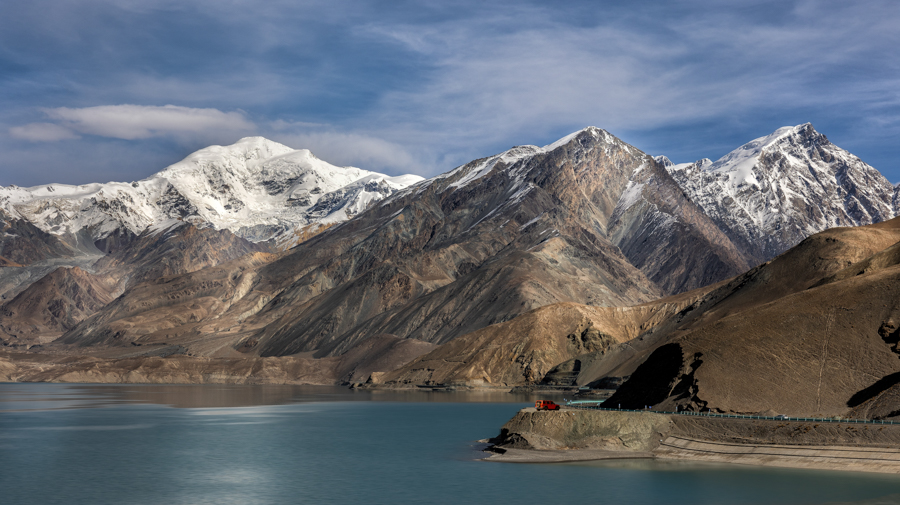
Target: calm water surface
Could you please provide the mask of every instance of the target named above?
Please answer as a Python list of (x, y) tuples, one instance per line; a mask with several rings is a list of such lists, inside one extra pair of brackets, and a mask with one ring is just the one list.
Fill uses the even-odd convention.
[(500, 426), (533, 398), (506, 394), (411, 393), (407, 394), (353, 392), (338, 388), (270, 386), (181, 386), (0, 384), (0, 504), (243, 504), (394, 503), (637, 504), (900, 504), (900, 476), (638, 461), (609, 463), (505, 464), (479, 462), (479, 439), (496, 435)]

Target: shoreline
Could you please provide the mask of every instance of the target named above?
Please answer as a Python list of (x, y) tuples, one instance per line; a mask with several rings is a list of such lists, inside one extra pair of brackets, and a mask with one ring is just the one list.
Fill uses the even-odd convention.
[[(892, 450), (843, 446), (770, 446), (754, 444), (727, 444), (669, 436), (660, 446), (668, 449), (648, 452), (615, 451), (595, 449), (541, 450), (535, 449), (506, 449), (504, 453), (493, 453), (478, 460), (486, 462), (527, 464), (627, 460), (688, 461), (692, 462), (733, 464), (752, 466), (895, 474), (900, 474), (900, 449)], [(723, 446), (732, 450), (722, 450)]]
[(892, 448), (824, 445), (818, 446), (809, 445), (797, 446), (774, 444), (738, 444), (691, 439), (682, 437), (670, 436), (661, 443), (657, 453), (661, 459), (731, 463), (736, 464), (790, 468), (800, 468), (900, 474), (900, 448)]
[(563, 409), (549, 412), (525, 408), (504, 425), (499, 436), (490, 441), (495, 444), (485, 452), (493, 452), (480, 460), (489, 462), (534, 463), (644, 459), (737, 464), (755, 466), (900, 474), (900, 425), (870, 426), (830, 424), (801, 421), (780, 421), (693, 417), (644, 412), (612, 412)]
[(503, 453), (493, 453), (486, 457), (477, 459), (480, 461), (504, 463), (546, 463), (615, 460), (650, 459), (656, 459), (655, 455), (649, 452), (641, 453), (629, 453), (605, 450), (585, 449), (553, 450), (514, 449), (510, 448)]

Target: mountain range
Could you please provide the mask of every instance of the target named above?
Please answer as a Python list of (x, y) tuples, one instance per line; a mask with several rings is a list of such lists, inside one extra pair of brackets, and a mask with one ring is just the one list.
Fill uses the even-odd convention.
[[(878, 172), (807, 125), (783, 128), (746, 144), (718, 160), (673, 165), (665, 156), (651, 157), (601, 129), (588, 127), (543, 147), (521, 145), (423, 181), (415, 176), (393, 177), (329, 165), (303, 150), (297, 151), (261, 138), (244, 139), (232, 146), (207, 148), (141, 182), (1, 189), (0, 284), (0, 338), (8, 348), (110, 359), (171, 356), (234, 360), (286, 356), (302, 357), (299, 367), (315, 368), (344, 359), (320, 381), (360, 379), (347, 355), (363, 363), (367, 342), (383, 342), (381, 358), (391, 369), (363, 368), (396, 385), (452, 382), (511, 385), (574, 377), (583, 382), (618, 372), (656, 348), (629, 344), (634, 338), (663, 343), (667, 338), (645, 336), (670, 326), (672, 317), (701, 303), (722, 284), (751, 272), (818, 232), (837, 226), (861, 226), (888, 220), (899, 214), (897, 189)], [(392, 344), (398, 338), (422, 343), (413, 347)]]

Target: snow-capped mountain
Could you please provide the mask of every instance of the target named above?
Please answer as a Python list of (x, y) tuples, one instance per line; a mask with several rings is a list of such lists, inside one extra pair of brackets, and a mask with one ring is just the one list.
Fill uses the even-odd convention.
[(714, 162), (708, 159), (686, 164), (673, 164), (664, 157), (657, 157), (690, 198), (742, 249), (758, 261), (768, 260), (814, 233), (836, 226), (857, 226), (888, 220), (899, 213), (895, 188), (882, 174), (850, 153), (836, 146), (808, 124), (781, 128), (770, 135), (753, 140)]
[[(40, 216), (59, 233), (101, 236), (121, 221), (162, 232), (128, 241), (92, 265), (114, 299), (95, 312), (68, 310), (69, 319), (42, 309), (40, 321), (30, 315), (31, 302), (62, 307), (101, 299), (72, 296), (69, 287), (82, 281), (79, 272), (53, 276), (33, 289), (21, 289), (6, 305), (10, 314), (0, 327), (0, 340), (15, 342), (20, 333), (39, 325), (66, 332), (57, 343), (81, 347), (107, 346), (124, 356), (170, 349), (202, 356), (281, 356), (313, 351), (317, 357), (336, 356), (374, 336), (387, 334), (441, 344), (540, 307), (565, 302), (603, 306), (631, 306), (735, 277), (805, 237), (805, 230), (890, 218), (895, 188), (873, 169), (833, 145), (806, 124), (751, 142), (719, 161), (676, 166), (664, 158), (655, 159), (599, 128), (585, 128), (545, 147), (521, 146), (464, 165), (398, 191), (389, 177), (330, 166), (305, 153), (259, 139), (248, 139), (230, 147), (205, 149), (143, 182), (82, 188), (78, 203), (88, 211), (66, 215), (52, 196), (63, 189), (35, 188), (15, 202), (9, 196), (0, 209)], [(258, 238), (287, 235), (280, 220), (294, 211), (307, 223), (327, 222), (337, 209), (342, 223), (282, 254), (246, 253), (262, 247), (233, 236), (227, 229)], [(537, 349), (524, 354), (502, 348), (498, 359), (519, 363), (526, 377), (536, 378)], [(224, 228), (172, 226), (178, 218)], [(6, 235), (25, 235), (26, 227), (9, 228)], [(432, 380), (427, 369), (414, 381)], [(367, 201), (391, 193), (376, 204)]]
[(60, 236), (76, 237), (87, 234), (93, 242), (124, 230), (137, 234), (149, 229), (163, 229), (173, 219), (230, 230), (237, 235), (257, 242), (273, 239), (283, 246), (294, 245), (296, 236), (308, 228), (344, 221), (364, 210), (369, 204), (423, 179), (416, 175), (389, 176), (352, 167), (337, 167), (317, 158), (308, 150), (296, 150), (260, 137), (249, 137), (229, 146), (212, 146), (193, 153), (183, 160), (144, 180), (129, 183), (119, 182), (73, 186), (56, 184), (28, 188), (0, 187), (0, 209), (12, 217), (24, 218), (46, 232)]

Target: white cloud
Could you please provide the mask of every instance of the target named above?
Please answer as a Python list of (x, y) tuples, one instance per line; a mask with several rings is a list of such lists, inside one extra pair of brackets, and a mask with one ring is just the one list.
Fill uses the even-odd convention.
[[(418, 85), (385, 92), (368, 121), (387, 125), (380, 133), (387, 139), (469, 151), (470, 146), (497, 145), (509, 138), (516, 142), (550, 141), (549, 135), (594, 124), (612, 131), (653, 129), (707, 121), (725, 121), (766, 111), (776, 115), (785, 109), (839, 107), (862, 109), (864, 104), (896, 96), (893, 71), (871, 71), (871, 61), (891, 62), (888, 48), (897, 45), (876, 43), (898, 40), (895, 10), (843, 7), (838, 14), (834, 9), (812, 9), (813, 3), (802, 3), (796, 14), (773, 20), (763, 16), (753, 18), (742, 10), (702, 9), (671, 22), (628, 16), (573, 26), (558, 21), (552, 10), (535, 12), (528, 7), (511, 9), (503, 14), (424, 25), (371, 24), (365, 28), (369, 35), (389, 40), (435, 64), (429, 78)], [(870, 85), (875, 96), (863, 93)], [(436, 145), (436, 135), (444, 145)]]
[(225, 112), (210, 108), (192, 108), (172, 105), (156, 106), (127, 105), (109, 105), (81, 108), (63, 108), (43, 109), (47, 115), (61, 124), (60, 129), (66, 129), (80, 133), (128, 140), (187, 134), (196, 135), (207, 135), (211, 133), (227, 133), (252, 132), (256, 126), (241, 112)]
[(10, 135), (14, 138), (36, 142), (47, 142), (81, 138), (75, 132), (65, 127), (51, 123), (31, 123), (21, 126), (13, 127), (9, 128)]

